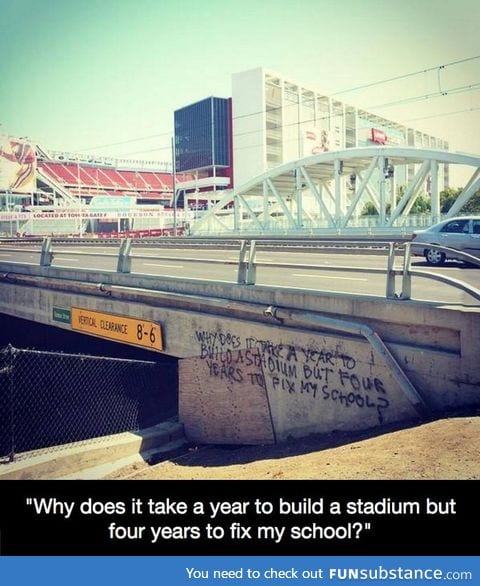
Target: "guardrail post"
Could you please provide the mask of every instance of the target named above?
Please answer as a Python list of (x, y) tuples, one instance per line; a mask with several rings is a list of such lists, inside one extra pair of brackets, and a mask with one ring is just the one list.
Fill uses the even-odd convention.
[(255, 284), (256, 280), (256, 241), (252, 240), (250, 243), (250, 252), (248, 264), (247, 275), (247, 284)]
[(395, 275), (394, 270), (395, 252), (394, 243), (390, 241), (389, 245), (388, 258), (387, 274), (386, 287), (386, 298), (391, 299), (395, 298)]
[(52, 260), (53, 262), (53, 257), (51, 237), (47, 237), (43, 239), (40, 260), (40, 266), (44, 266), (46, 267), (51, 266)]
[(411, 297), (411, 275), (410, 271), (411, 253), (411, 243), (405, 243), (404, 255), (403, 270), (402, 281), (402, 285), (401, 298), (408, 301)]
[(244, 285), (254, 285), (256, 278), (256, 266), (255, 262), (256, 254), (256, 241), (254, 240), (250, 241), (242, 240), (240, 246), (238, 272), (237, 283)]
[(131, 238), (121, 239), (121, 241), (119, 249), (119, 253), (117, 267), (117, 272), (124, 273), (131, 273), (131, 259), (130, 255), (132, 243)]

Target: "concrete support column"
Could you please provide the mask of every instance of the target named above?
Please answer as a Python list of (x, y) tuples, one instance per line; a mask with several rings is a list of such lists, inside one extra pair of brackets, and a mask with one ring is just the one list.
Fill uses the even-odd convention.
[[(188, 440), (204, 443), (241, 444), (275, 444), (275, 438), (266, 389), (255, 383), (257, 376), (246, 377), (241, 386), (218, 376), (212, 375), (212, 371), (222, 367), (212, 359), (210, 368), (205, 358), (194, 357), (179, 360), (179, 418), (184, 427)], [(245, 349), (234, 352), (237, 363), (244, 357)], [(259, 369), (258, 379), (262, 376)]]

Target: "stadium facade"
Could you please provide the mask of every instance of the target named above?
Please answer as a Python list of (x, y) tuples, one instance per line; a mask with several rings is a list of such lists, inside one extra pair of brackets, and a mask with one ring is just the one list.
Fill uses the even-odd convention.
[(11, 236), (47, 234), (60, 235), (81, 235), (88, 233), (108, 237), (127, 236), (136, 237), (183, 233), (187, 219), (183, 209), (174, 214), (172, 209), (173, 195), (173, 175), (168, 165), (148, 161), (117, 159), (56, 151), (51, 151), (22, 139), (0, 136), (0, 233)]
[[(447, 141), (350, 105), (274, 72), (261, 68), (233, 74), (232, 80), (233, 126), (233, 151), (235, 163), (235, 183), (239, 186), (270, 169), (288, 162), (326, 151), (366, 146), (408, 146), (418, 148), (449, 150), (449, 145)], [(413, 165), (405, 170), (405, 177), (397, 177), (397, 185), (414, 177), (415, 170)], [(445, 165), (440, 180), (441, 189), (449, 186), (448, 165)]]
[[(174, 172), (167, 165), (143, 161), (133, 161), (49, 151), (28, 141), (5, 136), (0, 137), (0, 209), (3, 214), (3, 233), (8, 220), (12, 232), (12, 219), (4, 213), (15, 214), (16, 232), (45, 233), (47, 223), (26, 222), (25, 212), (42, 205), (41, 214), (35, 209), (37, 219), (47, 220), (46, 213), (60, 206), (67, 207), (77, 223), (67, 228), (64, 221), (61, 232), (93, 231), (107, 233), (132, 232), (135, 226), (137, 232), (172, 228), (171, 211), (181, 227), (199, 217), (185, 215), (189, 209), (206, 210), (242, 188), (257, 177), (283, 165), (322, 153), (332, 153), (359, 147), (384, 146), (449, 151), (448, 141), (348, 104), (266, 69), (257, 68), (232, 75), (232, 96), (228, 98), (209, 97), (174, 111)], [(391, 168), (378, 169), (371, 175), (392, 179), (389, 198), (394, 203), (398, 187), (416, 180), (420, 162), (395, 166), (395, 179)], [(337, 202), (325, 200), (328, 210), (340, 211), (339, 202), (346, 209), (356, 194), (355, 173), (334, 185)], [(435, 169), (435, 192), (449, 187), (449, 164), (442, 162)], [(422, 179), (424, 193), (429, 194), (431, 178), (427, 171)], [(59, 225), (51, 223), (46, 231), (54, 233)], [(176, 214), (183, 208), (185, 218)], [(302, 206), (307, 206), (308, 197), (304, 197)], [(233, 199), (227, 206), (234, 207)]]
[[(188, 193), (239, 187), (277, 166), (323, 152), (370, 146), (404, 146), (422, 149), (449, 150), (449, 145), (446, 140), (343, 102), (274, 72), (261, 68), (257, 68), (232, 75), (232, 98), (208, 98), (175, 111), (175, 155), (177, 172), (188, 171), (194, 178), (194, 182), (184, 184)], [(418, 169), (418, 164), (396, 168), (396, 186), (404, 185), (411, 181)], [(439, 168), (438, 185), (440, 190), (449, 187), (449, 165), (443, 164)], [(429, 192), (429, 177), (425, 182), (425, 192)]]
[(478, 157), (464, 153), (451, 153), (447, 140), (349, 104), (269, 70), (259, 68), (234, 74), (232, 78), (232, 156), (234, 164), (234, 189), (224, 192), (208, 212), (194, 223), (191, 232), (197, 236), (229, 232), (233, 234), (338, 234), (342, 232), (365, 234), (399, 232), (403, 233), (438, 222), (442, 216), (440, 192), (450, 187), (450, 169), (461, 173), (466, 179), (454, 204), (447, 214), (459, 213), (480, 186)]

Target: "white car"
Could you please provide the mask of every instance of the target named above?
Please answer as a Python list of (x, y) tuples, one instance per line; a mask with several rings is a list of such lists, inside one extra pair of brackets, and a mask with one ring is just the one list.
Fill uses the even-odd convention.
[(463, 217), (449, 218), (438, 223), (425, 230), (420, 230), (413, 232), (412, 238), (413, 242), (412, 247), (412, 253), (418, 255), (424, 256), (427, 262), (431, 265), (442, 265), (446, 259), (462, 259), (453, 252), (446, 252), (429, 248), (423, 245), (431, 244), (450, 248), (473, 255), (480, 258), (480, 216), (465, 216)]

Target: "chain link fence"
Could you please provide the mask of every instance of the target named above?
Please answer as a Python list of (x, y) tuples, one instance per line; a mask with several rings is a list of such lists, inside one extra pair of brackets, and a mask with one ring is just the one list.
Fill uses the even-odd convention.
[(176, 366), (154, 362), (59, 353), (15, 348), (9, 345), (0, 351), (0, 457), (12, 460), (21, 453), (42, 449), (59, 449), (65, 444), (98, 438), (112, 434), (142, 429), (174, 416), (177, 412), (177, 377)]

